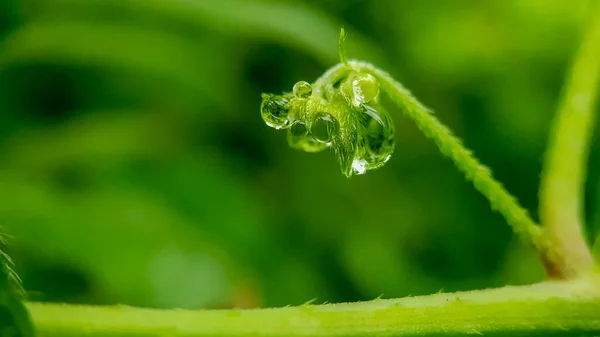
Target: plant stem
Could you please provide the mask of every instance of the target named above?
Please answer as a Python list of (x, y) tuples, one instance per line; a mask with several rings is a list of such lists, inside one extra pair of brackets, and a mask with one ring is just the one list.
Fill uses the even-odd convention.
[[(378, 79), (381, 87), (390, 97), (395, 104), (400, 107), (408, 118), (415, 122), (417, 126), (426, 136), (434, 141), (443, 155), (450, 157), (458, 168), (465, 176), (490, 202), (492, 209), (498, 210), (506, 219), (508, 223), (522, 240), (532, 244), (545, 256), (549, 248), (548, 243), (543, 233), (543, 229), (532, 220), (528, 213), (508, 191), (497, 181), (493, 178), (489, 169), (481, 164), (453, 133), (445, 126), (422, 104), (406, 89), (386, 72), (368, 63), (359, 61), (349, 61), (350, 69), (357, 71), (370, 73)], [(335, 81), (346, 74), (349, 70), (348, 66), (341, 63), (332, 68), (316, 81), (314, 87), (317, 89)]]
[(570, 278), (594, 270), (594, 262), (582, 232), (583, 202), (587, 160), (595, 121), (594, 110), (600, 73), (600, 5), (592, 13), (592, 22), (574, 59), (550, 137), (548, 150), (546, 154), (540, 189), (540, 217), (542, 224), (546, 227), (549, 238), (557, 252), (556, 260), (557, 264), (553, 271), (553, 276), (560, 278)]
[(22, 287), (19, 278), (12, 268), (12, 262), (8, 255), (2, 251), (6, 243), (0, 227), (0, 336), (12, 336), (15, 334), (22, 337), (29, 337), (34, 336), (34, 329), (28, 313), (23, 303), (25, 292)]
[(272, 337), (313, 336), (412, 336), (474, 334), (517, 336), (537, 334), (563, 336), (577, 334), (584, 336), (600, 333), (600, 290), (591, 279), (566, 282), (549, 282), (530, 286), (514, 287), (387, 300), (379, 299), (367, 302), (318, 305), (307, 305), (274, 309), (232, 310), (207, 310), (199, 311), (144, 309), (121, 306), (103, 307), (32, 303), (28, 304), (40, 336), (110, 336), (267, 336)]

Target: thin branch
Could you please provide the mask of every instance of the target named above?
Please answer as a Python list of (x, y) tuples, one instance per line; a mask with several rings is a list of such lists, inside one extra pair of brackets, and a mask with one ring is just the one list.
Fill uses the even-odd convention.
[[(432, 114), (430, 110), (417, 100), (411, 93), (384, 71), (368, 63), (359, 61), (349, 61), (350, 66), (353, 70), (370, 73), (378, 79), (383, 91), (387, 93), (395, 104), (400, 107), (406, 116), (415, 123), (420, 130), (437, 145), (442, 154), (452, 159), (456, 166), (475, 187), (479, 191), (489, 200), (492, 209), (497, 210), (505, 217), (508, 223), (522, 240), (535, 246), (542, 255), (546, 255), (549, 249), (549, 244), (544, 235), (543, 228), (539, 226), (532, 220), (527, 211), (518, 202), (498, 181), (493, 178), (489, 169), (481, 164), (456, 136)], [(341, 63), (332, 68), (316, 81), (314, 87), (319, 88), (342, 77), (348, 72), (348, 68)]]

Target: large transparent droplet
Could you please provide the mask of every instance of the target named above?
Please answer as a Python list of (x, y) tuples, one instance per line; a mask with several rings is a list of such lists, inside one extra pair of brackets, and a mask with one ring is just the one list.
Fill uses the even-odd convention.
[(355, 108), (360, 108), (363, 104), (374, 103), (378, 102), (379, 92), (379, 84), (377, 80), (373, 75), (366, 73), (354, 73), (346, 79), (342, 84), (340, 88), (343, 95), (349, 105)]
[(298, 81), (293, 87), (293, 95), (299, 98), (308, 98), (311, 96), (312, 92), (312, 88), (311, 84), (305, 81)]
[(338, 155), (338, 158), (343, 159), (340, 163), (343, 174), (348, 177), (365, 174), (370, 168), (370, 164), (367, 159), (367, 148), (365, 144), (365, 140), (363, 136), (359, 133), (360, 127), (354, 131), (355, 140), (351, 147), (347, 146), (347, 154), (340, 158)]
[(331, 145), (334, 137), (338, 135), (339, 131), (339, 124), (336, 118), (329, 114), (325, 113), (317, 113), (312, 122), (310, 131), (312, 136), (316, 141), (327, 144), (327, 145)]
[(395, 127), (391, 118), (388, 112), (380, 106), (375, 107), (364, 105), (363, 115), (361, 117), (362, 132), (360, 132), (363, 141), (361, 142), (365, 152), (361, 154), (361, 159), (366, 160), (367, 164), (367, 169), (374, 169), (382, 166), (390, 159), (395, 147)]
[(308, 152), (318, 152), (324, 150), (329, 146), (327, 144), (319, 142), (311, 136), (305, 123), (301, 121), (295, 121), (288, 130), (287, 139), (290, 147)]
[(352, 81), (353, 101), (353, 105), (356, 106), (372, 102), (379, 94), (379, 85), (377, 79), (373, 75), (369, 74), (358, 74)]
[(283, 96), (278, 95), (266, 94), (262, 95), (261, 111), (261, 115), (264, 121), (268, 126), (278, 129), (286, 128), (289, 124), (288, 116), (289, 112), (289, 99)]
[(344, 110), (338, 115), (344, 120), (341, 120), (340, 125), (339, 132), (333, 140), (332, 147), (338, 160), (342, 174), (347, 177), (366, 172), (366, 167), (362, 170), (360, 163), (356, 163), (355, 158), (360, 155), (358, 154), (360, 148), (363, 153), (365, 148), (359, 143), (364, 141), (358, 136), (362, 129), (360, 125), (358, 112), (354, 109), (344, 103), (344, 105), (337, 108)]
[(302, 137), (307, 135), (308, 133), (308, 129), (305, 123), (300, 121), (296, 121), (291, 125), (290, 129), (290, 133), (294, 136), (297, 137)]

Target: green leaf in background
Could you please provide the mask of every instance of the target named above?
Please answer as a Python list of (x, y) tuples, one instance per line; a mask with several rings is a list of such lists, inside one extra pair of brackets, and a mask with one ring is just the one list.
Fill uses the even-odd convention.
[[(128, 113), (119, 110), (111, 120), (97, 119), (98, 114), (86, 114), (61, 128), (22, 136), (20, 142), (12, 143), (5, 152), (12, 166), (0, 170), (0, 179), (9, 197), (0, 202), (2, 218), (17, 238), (20, 245), (36, 251), (48, 261), (67, 261), (87, 271), (107, 296), (129, 304), (165, 307), (204, 307), (224, 304), (231, 300), (233, 283), (236, 278), (229, 256), (202, 235), (202, 231), (157, 196), (135, 187), (135, 178), (130, 176), (121, 181), (120, 174), (124, 167), (158, 153), (157, 148), (164, 148), (162, 156), (167, 157), (180, 146), (169, 133), (166, 122), (161, 115)], [(61, 171), (88, 167), (83, 187), (77, 184), (57, 189), (53, 177)], [(201, 174), (202, 166), (195, 173)], [(158, 137), (160, 131), (165, 137)]]
[(591, 230), (589, 231), (590, 241), (592, 245), (592, 253), (595, 257), (596, 261), (600, 263), (600, 182), (598, 182), (595, 196), (596, 198), (596, 204), (593, 210), (593, 215), (591, 218)]
[[(201, 41), (192, 42), (171, 33), (149, 28), (141, 28), (133, 25), (96, 23), (80, 21), (67, 21), (45, 20), (29, 24), (14, 32), (1, 42), (1, 47), (4, 51), (0, 57), (0, 69), (5, 70), (9, 68), (38, 62), (67, 65), (71, 67), (96, 67), (129, 73), (135, 76), (150, 76), (159, 81), (162, 88), (168, 88), (174, 85), (182, 91), (195, 94), (215, 102), (217, 106), (225, 111), (231, 111), (233, 107), (223, 88), (231, 87), (230, 79), (220, 66), (215, 66), (217, 59), (224, 61), (217, 50), (204, 50), (200, 47)], [(162, 48), (153, 48), (157, 41), (164, 41)], [(216, 79), (208, 82), (205, 77)], [(166, 96), (163, 92), (157, 95)]]
[[(27, 19), (54, 18), (97, 18), (103, 16), (113, 19), (133, 17), (143, 23), (150, 18), (155, 23), (191, 28), (197, 37), (197, 32), (221, 33), (248, 38), (265, 39), (293, 47), (315, 57), (322, 65), (326, 66), (337, 60), (337, 51), (330, 47), (337, 42), (339, 25), (316, 8), (299, 2), (242, 0), (208, 1), (180, 0), (151, 0), (147, 1), (133, 0), (95, 0), (83, 2), (68, 0), (54, 0), (50, 2), (35, 0), (20, 3), (20, 11)], [(353, 34), (353, 45), (350, 52), (357, 56), (366, 56), (370, 59), (382, 60), (383, 56), (379, 48), (358, 32)]]

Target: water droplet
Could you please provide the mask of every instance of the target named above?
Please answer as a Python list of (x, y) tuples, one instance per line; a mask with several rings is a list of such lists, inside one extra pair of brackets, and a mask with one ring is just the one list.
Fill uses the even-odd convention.
[(361, 134), (364, 140), (364, 159), (368, 161), (368, 169), (374, 169), (382, 166), (390, 159), (395, 147), (395, 127), (391, 118), (388, 112), (379, 105), (376, 110), (373, 106), (364, 105), (363, 115), (361, 119), (362, 129)]
[(308, 129), (305, 123), (304, 123), (300, 121), (297, 121), (293, 122), (290, 128), (290, 131), (292, 135), (297, 137), (306, 136), (308, 133)]
[(288, 117), (289, 109), (289, 99), (283, 96), (278, 95), (266, 94), (262, 95), (261, 111), (261, 115), (264, 121), (267, 125), (276, 129), (281, 129), (287, 127), (289, 123)]
[(329, 114), (323, 113), (319, 113), (315, 115), (315, 116), (313, 121), (311, 125), (311, 134), (316, 141), (330, 145), (333, 139), (339, 132), (339, 124), (336, 118)]
[(305, 123), (299, 121), (295, 121), (292, 125), (288, 131), (288, 135), (287, 137), (289, 146), (293, 148), (299, 149), (308, 152), (318, 152), (326, 149), (328, 145), (317, 141), (308, 133), (308, 129)]
[(352, 81), (353, 102), (352, 102), (354, 106), (359, 106), (363, 104), (368, 103), (372, 101), (378, 96), (379, 92), (379, 85), (377, 79), (373, 75), (369, 74), (357, 74)]
[(363, 105), (358, 109), (354, 109), (352, 113), (355, 115), (356, 129), (351, 133), (345, 135), (346, 137), (353, 136), (353, 137), (335, 147), (340, 163), (342, 173), (348, 177), (355, 175), (365, 174), (367, 171), (381, 167), (390, 159), (395, 147), (395, 128), (390, 115), (383, 107), (379, 106)]
[[(353, 167), (354, 163), (355, 156), (356, 150), (356, 144), (351, 140), (349, 141), (343, 141), (338, 143), (334, 143), (333, 148), (335, 152), (337, 158), (340, 165), (341, 172), (347, 177), (349, 177), (356, 173)], [(350, 133), (349, 136), (356, 139), (356, 133)]]
[(291, 133), (288, 133), (288, 142), (289, 146), (293, 148), (302, 150), (306, 152), (319, 152), (328, 148), (327, 144), (322, 143), (318, 142), (311, 137), (308, 136), (300, 137), (293, 136)]
[(293, 95), (299, 98), (307, 98), (311, 96), (312, 92), (312, 88), (311, 84), (305, 81), (298, 81), (293, 87)]

